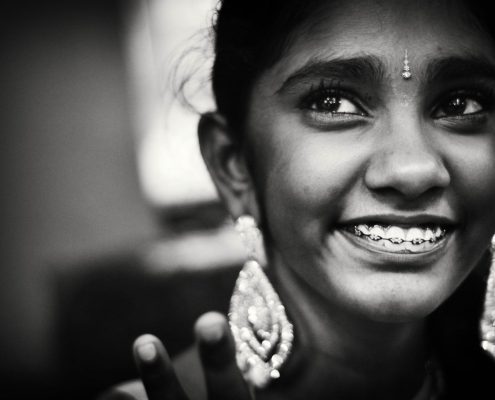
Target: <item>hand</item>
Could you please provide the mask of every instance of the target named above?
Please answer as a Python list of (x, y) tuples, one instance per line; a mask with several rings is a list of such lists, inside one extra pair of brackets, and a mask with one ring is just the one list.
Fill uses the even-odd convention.
[[(235, 344), (226, 319), (221, 313), (211, 312), (205, 314), (198, 319), (195, 325), (195, 334), (202, 366), (205, 375), (208, 400), (255, 400), (243, 379), (235, 360)], [(134, 358), (149, 400), (189, 400), (176, 375), (169, 356), (159, 339), (151, 335), (143, 335), (135, 340), (133, 348)]]

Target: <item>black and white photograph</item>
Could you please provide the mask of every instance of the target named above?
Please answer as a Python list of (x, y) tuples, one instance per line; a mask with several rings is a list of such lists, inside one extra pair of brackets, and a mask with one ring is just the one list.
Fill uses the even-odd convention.
[(493, 398), (495, 391), (495, 17), (488, 2), (473, 0), (89, 0), (34, 2), (6, 2), (0, 31), (2, 220), (1, 241), (5, 252), (0, 269), (0, 400), (473, 400)]

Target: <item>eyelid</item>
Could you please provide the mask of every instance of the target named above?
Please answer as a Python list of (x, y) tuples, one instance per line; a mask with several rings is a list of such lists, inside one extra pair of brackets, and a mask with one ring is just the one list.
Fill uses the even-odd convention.
[[(311, 110), (311, 104), (320, 99), (322, 96), (329, 95), (337, 96), (345, 99), (353, 103), (360, 111), (360, 113), (355, 115), (369, 116), (366, 108), (357, 94), (353, 90), (342, 87), (342, 83), (339, 81), (329, 83), (322, 80), (316, 88), (313, 84), (310, 89), (303, 95), (298, 108)], [(351, 113), (341, 113), (352, 115)], [(339, 112), (334, 114), (340, 114)]]
[[(490, 87), (474, 87), (470, 88), (464, 88), (452, 90), (441, 96), (434, 101), (432, 106), (432, 110), (431, 114), (434, 119), (445, 118), (450, 116), (446, 115), (448, 116), (435, 117), (435, 115), (439, 110), (449, 100), (457, 96), (461, 96), (465, 98), (474, 100), (478, 102), (482, 105), (483, 108), (484, 109), (474, 114), (476, 114), (488, 111), (495, 103), (495, 89)], [(471, 114), (465, 114), (468, 115), (473, 115)]]

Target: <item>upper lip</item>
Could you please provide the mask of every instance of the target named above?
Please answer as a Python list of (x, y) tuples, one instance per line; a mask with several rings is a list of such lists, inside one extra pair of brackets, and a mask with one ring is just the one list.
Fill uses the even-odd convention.
[(342, 225), (348, 225), (371, 224), (369, 223), (384, 225), (406, 226), (417, 225), (436, 225), (444, 227), (448, 227), (457, 224), (456, 219), (446, 216), (431, 214), (416, 214), (412, 215), (398, 214), (371, 214), (369, 215), (365, 215), (354, 218), (347, 219), (341, 222)]

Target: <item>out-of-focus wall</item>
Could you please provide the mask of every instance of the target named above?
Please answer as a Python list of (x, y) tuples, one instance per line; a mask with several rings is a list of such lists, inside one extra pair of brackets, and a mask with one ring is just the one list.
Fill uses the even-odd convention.
[[(178, 206), (218, 202), (218, 198), (200, 154), (196, 131), (200, 112), (215, 110), (211, 88), (210, 75), (213, 58), (213, 34), (211, 28), (216, 0), (140, 0), (134, 2), (134, 6), (129, 14), (128, 45), (128, 59), (131, 87), (133, 91), (133, 114), (137, 132), (139, 169), (144, 191), (150, 202), (161, 208), (166, 213), (174, 212)], [(188, 109), (180, 100), (182, 94), (193, 105), (194, 110)], [(176, 89), (185, 83), (182, 93), (178, 94)]]
[(150, 213), (143, 201), (137, 180), (127, 98), (125, 68), (121, 32), (121, 13), (125, 1), (79, 1), (65, 2), (10, 2), (3, 6), (1, 31), (0, 96), (1, 195), (0, 200), (2, 259), (0, 267), (0, 372), (15, 380), (31, 374), (50, 373), (50, 366), (55, 366), (53, 336), (54, 318), (49, 285), (52, 266), (68, 264), (77, 258), (135, 244), (153, 236), (154, 227)]

